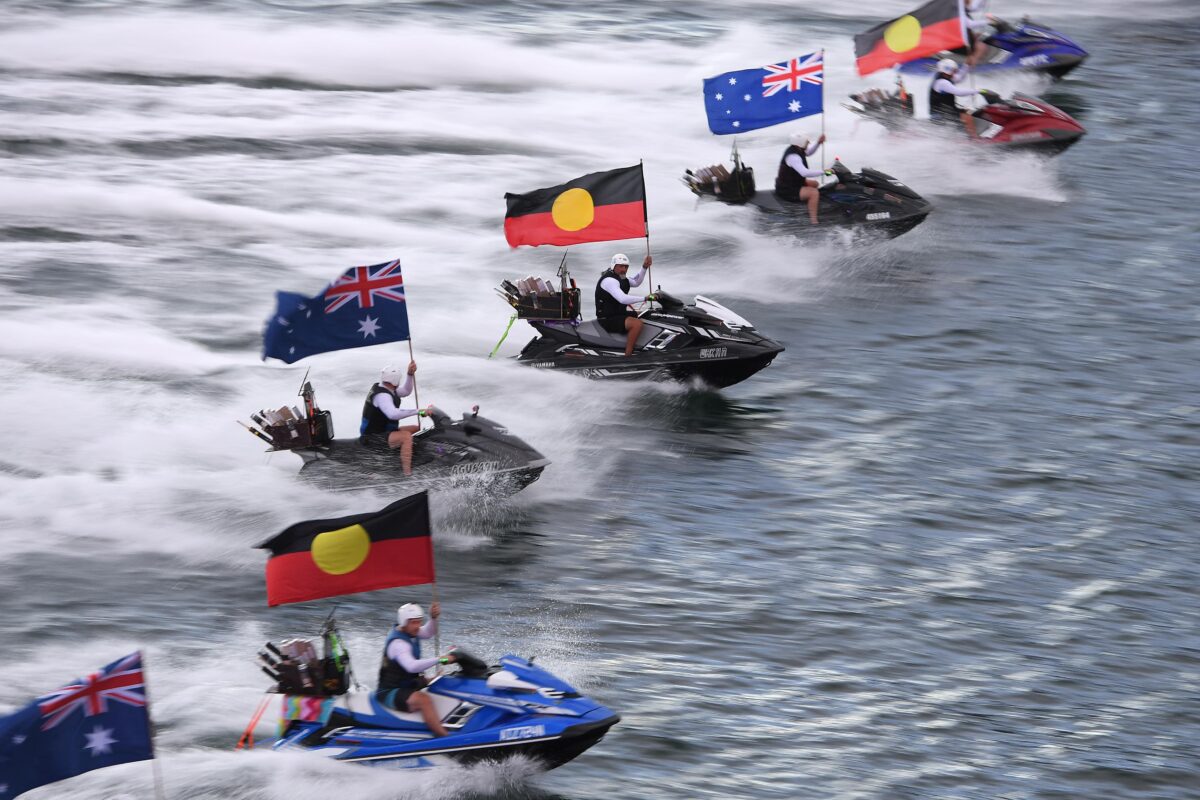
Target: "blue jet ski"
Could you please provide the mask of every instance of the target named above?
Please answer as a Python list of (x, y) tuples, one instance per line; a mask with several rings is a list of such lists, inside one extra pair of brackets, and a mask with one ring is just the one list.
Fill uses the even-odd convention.
[(449, 735), (435, 738), (417, 713), (399, 712), (380, 703), (373, 691), (349, 687), (348, 655), (336, 645), (323, 659), (307, 662), (301, 671), (296, 660), (287, 654), (266, 666), (279, 680), (275, 691), (321, 697), (326, 701), (319, 719), (292, 719), (272, 748), (279, 750), (307, 750), (338, 761), (407, 768), (426, 768), (447, 764), (506, 759), (517, 755), (538, 760), (549, 769), (565, 764), (598, 742), (620, 718), (614, 711), (579, 693), (575, 688), (529, 661), (509, 653), (493, 667), (461, 650), (455, 650), (457, 671), (435, 677), (424, 689), (431, 696)]
[[(995, 32), (984, 39), (989, 47), (983, 59), (973, 70), (977, 74), (992, 74), (1018, 70), (1039, 72), (1057, 80), (1079, 66), (1090, 55), (1082, 47), (1061, 33), (1031, 21), (1027, 17), (1015, 24), (992, 18)], [(931, 74), (936, 72), (936, 62), (943, 58), (951, 58), (963, 63), (968, 53), (964, 50), (944, 51), (931, 57), (908, 62), (900, 66), (901, 73)]]

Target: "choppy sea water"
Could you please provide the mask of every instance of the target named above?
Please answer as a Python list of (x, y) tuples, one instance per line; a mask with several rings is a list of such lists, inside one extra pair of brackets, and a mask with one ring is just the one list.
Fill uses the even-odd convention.
[[(1200, 450), (1197, 354), (1195, 86), (1200, 25), (1189, 2), (1012, 5), (1079, 39), (1093, 58), (1055, 87), (1019, 80), (998, 87), (1039, 91), (1083, 121), (1089, 136), (1059, 159), (981, 155), (957, 140), (897, 138), (837, 107), (837, 99), (868, 84), (854, 76), (850, 35), (910, 6), (893, 0), (867, 8), (787, 3), (603, 3), (29, 2), (0, 7), (0, 409), (6, 422), (0, 462), (1, 630), (9, 649), (0, 713), (139, 646), (145, 650), (168, 797), (261, 799), (494, 797), (1185, 798), (1200, 795), (1200, 660), (1196, 474)], [(329, 605), (265, 608), (258, 542), (298, 519), (363, 511), (388, 499), (321, 492), (297, 482), (287, 454), (268, 457), (233, 421), (262, 406), (290, 402), (306, 368), (341, 432), (352, 428), (366, 385), (404, 345), (322, 355), (291, 367), (259, 362), (260, 331), (276, 289), (314, 292), (346, 266), (403, 260), (423, 398), (459, 410), (476, 402), (555, 461), (538, 483), (506, 504), (448, 492), (434, 496), (443, 637), (485, 655), (530, 654), (624, 716), (621, 724), (579, 760), (541, 777), (523, 763), (409, 775), (231, 749), (265, 686), (252, 658), (263, 640), (313, 631)], [(554, 272), (558, 254), (505, 247), (502, 195), (641, 160), (645, 159), (656, 283), (679, 295), (715, 295), (789, 348), (765, 373), (722, 393), (599, 384), (486, 359), (509, 314), (490, 289), (506, 276)], [(829, 154), (896, 174), (938, 206), (926, 223), (896, 241), (868, 247), (802, 241), (754, 226), (750, 210), (698, 205), (677, 180), (683, 169), (723, 160), (730, 144), (706, 133), (698, 87), (703, 76), (826, 47)], [(338, 611), (360, 670), (369, 678), (394, 607), (425, 588), (346, 597)], [(151, 771), (135, 763), (33, 792), (30, 798), (148, 797)], [(739, 139), (744, 158), (768, 174), (788, 130), (766, 130)], [(590, 275), (631, 242), (571, 248), (577, 276)], [(514, 355), (529, 335), (517, 327), (500, 354)]]

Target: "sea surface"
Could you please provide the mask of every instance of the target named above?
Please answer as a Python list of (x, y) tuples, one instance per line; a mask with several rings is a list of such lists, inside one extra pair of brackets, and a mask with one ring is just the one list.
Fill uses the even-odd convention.
[[(0, 9), (0, 635), (5, 647), (0, 714), (136, 648), (144, 649), (167, 797), (182, 800), (398, 800), (412, 798), (973, 798), (1200, 798), (1200, 277), (1199, 19), (1192, 0), (993, 3), (994, 14), (1030, 14), (1078, 39), (1092, 58), (1061, 84), (988, 79), (992, 88), (1039, 92), (1083, 121), (1088, 137), (1056, 160), (981, 152), (957, 137), (894, 136), (838, 106), (848, 93), (892, 79), (854, 74), (851, 36), (916, 2), (403, 2), (399, 0), (4, 0)], [(574, 762), (544, 776), (525, 762), (407, 774), (233, 748), (266, 686), (253, 658), (264, 640), (314, 633), (333, 602), (266, 608), (260, 542), (293, 522), (381, 508), (389, 496), (323, 492), (296, 479), (297, 458), (270, 456), (234, 422), (263, 407), (292, 403), (305, 370), (343, 436), (354, 429), (364, 393), (384, 363), (408, 359), (404, 343), (322, 355), (292, 366), (260, 361), (261, 330), (278, 289), (314, 294), (349, 265), (403, 260), (421, 398), (456, 413), (475, 403), (554, 460), (540, 482), (506, 503), (459, 491), (433, 495), (443, 638), (493, 660), (507, 652), (533, 656), (623, 716), (606, 739)], [(713, 295), (788, 347), (769, 369), (728, 391), (606, 384), (519, 367), (511, 360), (532, 332), (519, 324), (491, 361), (510, 310), (492, 291), (502, 279), (556, 271), (558, 248), (508, 250), (502, 234), (503, 196), (642, 161), (646, 169), (654, 283), (679, 296)], [(890, 243), (805, 240), (756, 224), (753, 210), (698, 203), (678, 180), (683, 170), (726, 160), (731, 143), (707, 133), (700, 91), (702, 77), (826, 49), (826, 157), (895, 174), (937, 205), (926, 223)], [(430, 600), (428, 586), (343, 597), (337, 612), (362, 678), (372, 682), (382, 640), (398, 603)], [(151, 769), (134, 763), (31, 792), (30, 800), (152, 797)], [(616, 250), (641, 259), (644, 241), (573, 246), (568, 260), (585, 291)], [(739, 136), (742, 158), (769, 177), (792, 126)]]

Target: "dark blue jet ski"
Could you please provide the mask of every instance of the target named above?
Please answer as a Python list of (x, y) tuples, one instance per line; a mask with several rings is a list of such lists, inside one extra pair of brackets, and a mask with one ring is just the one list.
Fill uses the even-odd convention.
[[(1089, 55), (1085, 49), (1064, 35), (1045, 26), (1032, 22), (1026, 17), (1015, 25), (993, 17), (994, 33), (984, 39), (989, 47), (983, 59), (973, 70), (976, 74), (991, 74), (1021, 70), (1043, 73), (1057, 80), (1079, 66)], [(900, 66), (902, 73), (935, 74), (937, 60), (951, 58), (963, 63), (967, 54), (965, 50), (940, 52), (932, 57), (911, 61)]]

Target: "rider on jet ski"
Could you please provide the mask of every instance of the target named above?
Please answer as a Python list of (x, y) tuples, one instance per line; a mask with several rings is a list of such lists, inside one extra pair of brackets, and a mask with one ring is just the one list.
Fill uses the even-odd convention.
[(956, 98), (979, 94), (976, 90), (955, 85), (967, 74), (965, 70), (959, 71), (959, 65), (952, 59), (946, 58), (937, 62), (937, 73), (930, 86), (929, 95), (929, 114), (931, 120), (951, 120), (955, 118), (961, 119), (972, 139), (978, 136), (974, 115), (957, 107)]
[(775, 193), (787, 201), (798, 201), (807, 203), (811, 225), (818, 225), (819, 183), (815, 179), (828, 172), (809, 167), (807, 160), (826, 139), (823, 134), (813, 142), (809, 134), (793, 134), (780, 162), (775, 184)]
[(429, 695), (421, 690), (426, 684), (422, 672), (438, 664), (444, 665), (458, 660), (453, 653), (438, 657), (420, 658), (420, 640), (432, 638), (436, 633), (440, 607), (435, 601), (430, 610), (432, 619), (426, 623), (424, 611), (419, 604), (407, 603), (397, 610), (397, 624), (389, 634), (385, 642), (376, 695), (380, 702), (396, 710), (421, 713), (426, 724), (436, 737), (442, 737), (447, 735)]
[(986, 13), (989, 0), (966, 0), (965, 7), (969, 54), (965, 62), (968, 67), (976, 66), (987, 50), (986, 31), (991, 27), (990, 14)]
[(630, 262), (625, 254), (617, 253), (612, 258), (610, 268), (603, 273), (595, 288), (595, 304), (598, 323), (608, 332), (616, 334), (627, 332), (625, 356), (631, 356), (643, 325), (642, 320), (626, 306), (653, 300), (654, 296), (650, 293), (644, 298), (627, 294), (630, 288), (640, 286), (652, 261), (651, 256), (647, 255), (638, 274), (632, 278), (627, 277)]
[(382, 369), (380, 382), (372, 385), (364, 404), (360, 432), (360, 443), (370, 446), (385, 446), (400, 449), (402, 469), (404, 476), (412, 475), (412, 463), (413, 435), (421, 429), (416, 425), (399, 426), (399, 420), (414, 416), (426, 416), (425, 409), (400, 408), (400, 400), (413, 392), (413, 376), (418, 366), (411, 360), (406, 373), (400, 366), (390, 365)]

